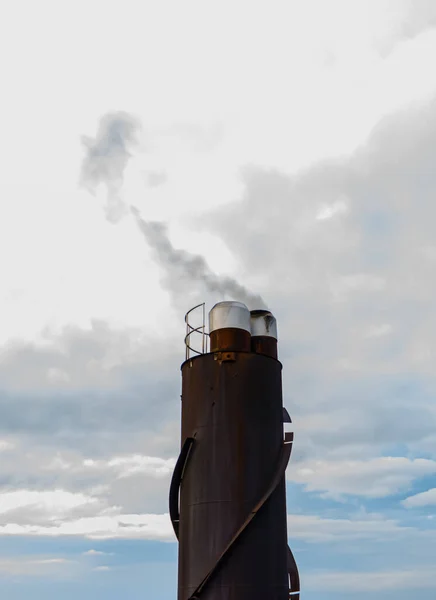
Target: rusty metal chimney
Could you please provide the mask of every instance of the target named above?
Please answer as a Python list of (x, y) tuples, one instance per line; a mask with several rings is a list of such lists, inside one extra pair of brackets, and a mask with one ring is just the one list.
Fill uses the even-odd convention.
[[(277, 328), (275, 319), (269, 311), (249, 311), (244, 304), (237, 302), (220, 302), (209, 312), (210, 352), (198, 352), (194, 358), (189, 355), (182, 365), (182, 446), (170, 487), (170, 515), (179, 544), (178, 600), (276, 600), (299, 599), (299, 579), (296, 564), (287, 542), (285, 471), (291, 453), (293, 433), (284, 433), (283, 422), (291, 422), (282, 400), (281, 364), (277, 359)], [(187, 329), (205, 334), (204, 327)]]

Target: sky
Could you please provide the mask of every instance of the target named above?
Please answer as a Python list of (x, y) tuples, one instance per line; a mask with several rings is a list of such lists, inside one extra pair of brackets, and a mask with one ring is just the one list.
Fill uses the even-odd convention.
[(436, 76), (432, 58), (436, 52), (436, 4), (431, 0), (268, 0), (184, 0), (94, 0), (67, 2), (18, 0), (2, 5), (0, 24), (0, 71), (2, 75), (0, 158), (0, 596), (14, 600), (28, 599), (175, 599), (177, 582), (177, 548), (168, 515), (167, 493), (180, 442), (180, 365), (184, 359), (185, 314), (194, 304), (241, 298), (254, 309), (266, 305), (277, 317), (285, 403), (295, 426), (295, 443), (287, 474), (288, 537), (300, 571), (303, 600), (409, 600), (411, 589), (422, 600), (433, 600), (436, 592), (436, 382), (435, 378), (436, 296)]

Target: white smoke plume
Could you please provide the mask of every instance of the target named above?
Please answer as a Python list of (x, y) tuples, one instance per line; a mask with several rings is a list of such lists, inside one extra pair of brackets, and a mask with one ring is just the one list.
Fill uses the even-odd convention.
[(82, 141), (86, 149), (86, 154), (82, 163), (81, 184), (94, 194), (98, 186), (102, 184), (106, 187), (107, 201), (105, 209), (107, 218), (110, 222), (115, 223), (128, 213), (128, 208), (122, 199), (122, 189), (125, 169), (132, 155), (130, 150), (136, 145), (140, 126), (139, 122), (128, 113), (120, 112), (106, 114), (101, 120), (95, 138), (83, 137)]
[(180, 283), (199, 282), (203, 283), (208, 291), (215, 293), (219, 293), (221, 297), (226, 297), (243, 302), (250, 308), (266, 308), (265, 301), (259, 296), (253, 294), (232, 278), (227, 276), (219, 276), (212, 272), (203, 256), (190, 253), (182, 249), (175, 249), (168, 237), (167, 230), (165, 223), (147, 221), (143, 220), (135, 207), (131, 207), (131, 211), (135, 218), (139, 228), (150, 246), (153, 249), (158, 262), (167, 272), (166, 283), (175, 293), (181, 291), (177, 289)]
[(137, 208), (126, 204), (122, 198), (122, 190), (124, 173), (131, 155), (131, 150), (136, 144), (140, 129), (140, 123), (127, 113), (118, 112), (105, 115), (101, 120), (95, 138), (82, 138), (86, 149), (86, 155), (82, 163), (81, 184), (94, 194), (99, 184), (105, 185), (107, 192), (106, 217), (113, 223), (117, 222), (130, 211), (146, 241), (152, 249), (159, 264), (165, 272), (164, 284), (173, 295), (178, 295), (189, 283), (199, 283), (204, 285), (209, 292), (218, 293), (223, 297), (243, 302), (250, 308), (265, 308), (266, 304), (260, 296), (253, 294), (231, 277), (219, 276), (212, 271), (203, 256), (190, 253), (182, 249), (175, 249), (168, 236), (166, 223), (147, 221), (141, 217)]

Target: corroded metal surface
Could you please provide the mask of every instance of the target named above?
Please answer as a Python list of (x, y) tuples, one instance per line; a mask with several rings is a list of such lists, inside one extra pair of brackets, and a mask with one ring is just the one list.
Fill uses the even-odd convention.
[[(179, 561), (179, 600), (188, 600), (194, 593), (203, 600), (286, 600), (289, 594), (285, 483), (284, 474), (280, 474), (276, 485), (239, 536), (238, 533), (277, 476), (277, 464), (283, 448), (283, 413), (280, 363), (268, 357), (252, 353), (234, 352), (231, 360), (218, 360), (215, 354), (205, 354), (185, 362), (182, 367), (182, 441), (192, 437), (195, 441), (181, 484), (180, 496)], [(199, 587), (212, 569), (213, 575), (199, 591)], [(236, 539), (230, 549), (225, 551), (236, 535)]]
[(277, 345), (277, 340), (272, 337), (264, 336), (251, 336), (251, 351), (255, 353), (260, 354), (271, 357), (277, 359), (278, 354)]
[(273, 478), (265, 492), (262, 496), (249, 512), (246, 518), (234, 535), (223, 551), (216, 560), (213, 566), (197, 587), (189, 600), (199, 597), (213, 576), (230, 553), (253, 520), (258, 514), (273, 493), (283, 477), (290, 457), (292, 445), (291, 443), (284, 443), (282, 447), (280, 455)]
[(242, 329), (232, 328), (225, 328), (221, 329), (218, 329), (210, 333), (210, 348), (211, 352), (231, 350), (229, 351), (239, 351), (250, 352), (251, 342), (251, 337), (250, 333)]

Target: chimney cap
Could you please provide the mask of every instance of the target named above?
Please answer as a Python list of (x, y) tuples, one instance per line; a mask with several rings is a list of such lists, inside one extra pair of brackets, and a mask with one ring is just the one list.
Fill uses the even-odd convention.
[(209, 334), (219, 329), (230, 328), (234, 328), (244, 330), (251, 333), (250, 313), (246, 305), (237, 301), (223, 301), (214, 305), (214, 306), (209, 313)]
[(258, 310), (252, 310), (250, 314), (251, 316), (251, 332), (253, 337), (258, 336), (271, 337), (277, 340), (278, 339), (277, 330), (277, 322), (275, 318), (270, 311), (262, 309)]

